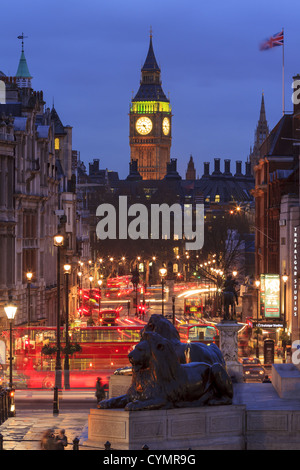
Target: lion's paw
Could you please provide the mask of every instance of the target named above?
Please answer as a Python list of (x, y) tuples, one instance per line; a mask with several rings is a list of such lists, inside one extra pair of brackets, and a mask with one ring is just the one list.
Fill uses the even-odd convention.
[(97, 408), (100, 409), (105, 409), (109, 408), (109, 400), (103, 400), (97, 403)]
[(125, 411), (134, 411), (142, 409), (141, 405), (139, 401), (135, 402), (132, 402), (128, 403), (125, 407)]

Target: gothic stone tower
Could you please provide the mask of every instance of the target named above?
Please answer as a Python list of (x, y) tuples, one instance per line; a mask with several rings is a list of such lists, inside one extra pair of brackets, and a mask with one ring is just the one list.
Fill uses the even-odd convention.
[(249, 157), (251, 165), (251, 172), (254, 176), (254, 167), (258, 162), (260, 154), (260, 148), (265, 139), (268, 137), (269, 133), (268, 123), (267, 123), (265, 107), (264, 98), (264, 94), (262, 94), (260, 113), (259, 121), (258, 122), (255, 133), (255, 140), (254, 145), (252, 150), (251, 148)]
[(138, 170), (143, 179), (161, 179), (165, 176), (167, 169), (167, 165), (170, 161), (171, 133), (171, 119), (172, 117), (170, 103), (162, 90), (160, 74), (161, 72), (156, 60), (153, 49), (152, 40), (152, 34), (150, 34), (150, 43), (148, 53), (144, 64), (141, 70), (141, 78), (139, 90), (131, 102), (131, 106), (129, 115), (130, 119), (130, 134), (131, 162), (137, 160)]

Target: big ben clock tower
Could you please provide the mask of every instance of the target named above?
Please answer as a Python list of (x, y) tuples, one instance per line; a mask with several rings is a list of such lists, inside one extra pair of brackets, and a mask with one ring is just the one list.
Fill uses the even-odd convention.
[(171, 116), (172, 118), (170, 103), (162, 90), (160, 74), (161, 73), (154, 54), (152, 42), (152, 35), (150, 32), (150, 43), (148, 53), (144, 64), (141, 70), (141, 78), (139, 90), (131, 102), (130, 115), (130, 137), (131, 161), (136, 160), (138, 165), (138, 170), (143, 179), (162, 179), (166, 173), (167, 165), (170, 161), (171, 133)]

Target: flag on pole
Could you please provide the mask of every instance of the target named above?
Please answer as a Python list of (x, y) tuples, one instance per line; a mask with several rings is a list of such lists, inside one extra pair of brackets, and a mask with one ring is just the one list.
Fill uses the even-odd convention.
[(277, 33), (264, 41), (265, 42), (262, 42), (260, 46), (260, 50), (267, 50), (273, 48), (273, 47), (282, 46), (284, 45), (284, 32), (282, 29), (281, 32)]

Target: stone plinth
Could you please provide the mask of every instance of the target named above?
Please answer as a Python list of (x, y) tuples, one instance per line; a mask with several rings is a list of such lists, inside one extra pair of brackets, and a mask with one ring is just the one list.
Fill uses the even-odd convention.
[(300, 399), (280, 398), (272, 383), (236, 383), (234, 387), (233, 405), (182, 409), (127, 412), (123, 410), (102, 410), (94, 409), (90, 410), (88, 434), (88, 440), (82, 444), (88, 449), (103, 450), (106, 442), (111, 442), (112, 448), (118, 450), (141, 449), (146, 443), (150, 450), (179, 450), (198, 449), (203, 450), (228, 449), (269, 450), (300, 450)]
[(89, 417), (88, 430), (88, 440), (84, 443), (90, 447), (103, 449), (106, 441), (110, 442), (113, 450), (141, 450), (145, 444), (152, 450), (186, 450), (190, 448), (204, 450), (243, 450), (245, 445), (245, 438), (244, 434), (245, 424), (244, 420), (245, 412), (245, 406), (227, 405), (229, 406), (206, 407), (164, 410), (157, 410), (129, 412), (115, 409), (111, 410), (91, 409)]
[(223, 355), (224, 359), (226, 363), (228, 373), (235, 381), (239, 382), (243, 382), (243, 368), (242, 364), (238, 360), (238, 334), (239, 330), (243, 327), (243, 325), (233, 321), (222, 321), (216, 325), (219, 332), (220, 340), (220, 349)]
[(300, 399), (300, 372), (297, 367), (293, 364), (272, 364), (272, 383), (280, 398), (291, 399)]

